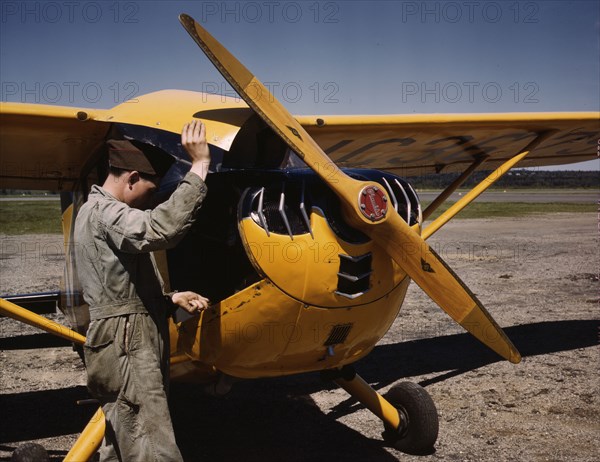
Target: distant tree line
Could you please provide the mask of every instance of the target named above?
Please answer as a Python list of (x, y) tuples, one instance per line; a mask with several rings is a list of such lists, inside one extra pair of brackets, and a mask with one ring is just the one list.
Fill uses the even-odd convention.
[(54, 191), (32, 190), (26, 190), (4, 189), (0, 189), (0, 195), (23, 196), (54, 196), (59, 197), (59, 192)]
[[(518, 169), (509, 172), (490, 187), (498, 189), (514, 188), (550, 189), (555, 188), (576, 189), (580, 188), (591, 189), (598, 189), (600, 185), (600, 172), (596, 171), (543, 171)], [(458, 177), (460, 173), (441, 173), (439, 174), (431, 174), (415, 177), (409, 179), (412, 186), (418, 189), (443, 189)], [(463, 184), (462, 188), (471, 188), (487, 177), (492, 172), (482, 170), (475, 173)]]
[[(600, 189), (600, 172), (596, 171), (543, 171), (519, 169), (509, 172), (497, 181), (491, 188), (501, 189), (510, 188), (555, 188), (576, 189), (580, 188), (591, 189)], [(458, 177), (460, 173), (440, 173), (413, 177), (409, 178), (410, 184), (416, 189), (443, 189)], [(1, 189), (0, 195), (43, 195), (59, 195), (55, 191), (34, 191)], [(462, 188), (470, 188), (479, 183), (490, 174), (492, 170), (482, 170), (475, 173), (463, 184)]]

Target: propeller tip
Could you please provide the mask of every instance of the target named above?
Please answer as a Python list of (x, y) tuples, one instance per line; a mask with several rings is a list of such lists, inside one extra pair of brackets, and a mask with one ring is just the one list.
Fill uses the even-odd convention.
[(516, 364), (520, 363), (522, 359), (522, 357), (520, 353), (516, 350), (513, 351), (512, 350), (509, 358), (508, 358), (511, 363)]

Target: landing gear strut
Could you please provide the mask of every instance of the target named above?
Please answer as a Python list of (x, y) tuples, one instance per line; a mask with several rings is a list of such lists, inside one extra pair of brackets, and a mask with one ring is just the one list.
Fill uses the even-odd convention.
[(397, 449), (410, 454), (426, 454), (431, 453), (438, 436), (439, 422), (436, 408), (434, 402), (424, 388), (416, 384), (408, 382), (402, 382), (392, 387), (385, 398), (376, 391), (348, 365), (339, 370), (329, 370), (322, 373), (323, 379), (333, 380), (383, 421), (385, 430), (382, 434), (384, 440)]

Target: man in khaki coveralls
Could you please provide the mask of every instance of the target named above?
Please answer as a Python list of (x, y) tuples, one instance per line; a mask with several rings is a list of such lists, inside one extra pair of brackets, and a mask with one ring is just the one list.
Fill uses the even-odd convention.
[(151, 251), (172, 248), (181, 240), (191, 226), (206, 194), (205, 180), (210, 160), (204, 125), (195, 119), (183, 127), (182, 144), (192, 159), (192, 167), (168, 200), (152, 210), (146, 210), (161, 179), (175, 159), (156, 147), (135, 141), (109, 140), (109, 175), (102, 187), (93, 186), (87, 201), (79, 211), (75, 226), (78, 271), (91, 319), (84, 348), (89, 390), (101, 403), (106, 419), (106, 433), (100, 452), (100, 460), (141, 461), (181, 461), (182, 457), (176, 444), (167, 402), (169, 350), (168, 317), (171, 303), (191, 313), (199, 312), (208, 306), (208, 300), (192, 291), (166, 295)]

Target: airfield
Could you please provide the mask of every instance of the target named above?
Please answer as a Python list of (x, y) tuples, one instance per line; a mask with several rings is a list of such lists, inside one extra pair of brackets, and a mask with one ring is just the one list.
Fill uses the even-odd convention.
[[(358, 372), (381, 393), (398, 381), (413, 381), (425, 386), (437, 405), (440, 421), (440, 435), (433, 454), (409, 456), (386, 446), (381, 437), (382, 423), (333, 384), (321, 382), (318, 373), (281, 378), (238, 382), (226, 397), (216, 398), (205, 395), (199, 385), (171, 384), (172, 413), (177, 437), (186, 461), (430, 461), (596, 461), (600, 452), (599, 341), (599, 220), (596, 212), (543, 214), (508, 218), (454, 220), (431, 238), (430, 243), (477, 295), (520, 350), (524, 359), (518, 366), (501, 360), (472, 338), (429, 300), (413, 282), (399, 317), (385, 337), (369, 356), (355, 364)], [(7, 461), (16, 445), (33, 440), (46, 446), (53, 460), (62, 460), (96, 407), (76, 404), (77, 400), (87, 398), (84, 366), (69, 345), (4, 317), (0, 321), (1, 414), (0, 458)], [(63, 262), (60, 252), (62, 237), (58, 235), (0, 236), (4, 248), (13, 241), (31, 252), (3, 254), (0, 264), (0, 293), (57, 290)]]
[[(596, 203), (598, 199), (598, 193), (591, 190), (558, 190), (536, 189), (531, 189), (527, 190), (489, 190), (480, 195), (476, 200), (478, 202), (495, 203), (499, 202), (520, 203)], [(419, 197), (423, 203), (430, 202), (437, 197), (439, 191), (418, 191)], [(449, 196), (448, 200), (454, 202), (459, 200), (466, 192), (455, 192)]]

